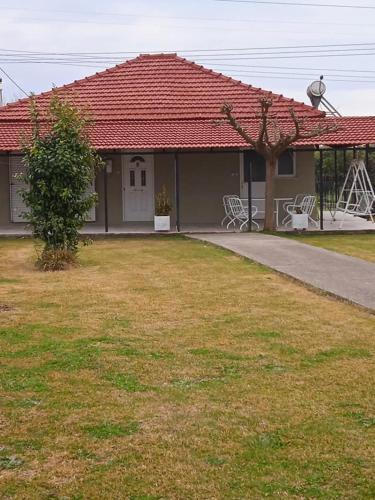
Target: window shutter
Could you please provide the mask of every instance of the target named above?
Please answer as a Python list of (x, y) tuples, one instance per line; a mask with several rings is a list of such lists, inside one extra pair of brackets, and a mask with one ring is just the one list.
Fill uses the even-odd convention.
[[(87, 212), (86, 221), (89, 222), (95, 222), (96, 220), (96, 207), (95, 205)], [(89, 184), (86, 190), (85, 196), (91, 195), (91, 194), (95, 193), (95, 181), (94, 181), (90, 184)]]
[(13, 222), (25, 222), (25, 220), (22, 216), (22, 213), (29, 211), (24, 202), (20, 193), (20, 190), (28, 186), (22, 180), (17, 177), (26, 173), (26, 166), (23, 162), (23, 157), (19, 156), (10, 156), (10, 198), (11, 220)]

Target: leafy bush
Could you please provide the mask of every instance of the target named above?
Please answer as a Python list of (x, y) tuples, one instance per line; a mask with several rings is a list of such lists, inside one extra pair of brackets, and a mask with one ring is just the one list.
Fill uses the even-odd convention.
[(41, 117), (36, 101), (32, 99), (31, 112), (32, 134), (28, 140), (24, 140), (23, 150), (27, 171), (24, 179), (28, 186), (21, 194), (30, 212), (24, 214), (32, 229), (33, 235), (44, 243), (44, 249), (38, 260), (38, 268), (46, 270), (64, 269), (68, 265), (73, 265), (79, 242), (79, 231), (85, 223), (88, 211), (97, 201), (97, 194), (87, 194), (88, 187), (94, 180), (96, 171), (103, 163), (99, 156), (91, 147), (87, 133), (88, 119), (77, 107), (61, 99), (55, 93), (52, 98), (46, 116)]

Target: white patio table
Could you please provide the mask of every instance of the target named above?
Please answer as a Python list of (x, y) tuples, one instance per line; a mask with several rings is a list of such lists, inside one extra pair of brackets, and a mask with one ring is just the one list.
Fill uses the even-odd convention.
[[(291, 202), (293, 202), (294, 198), (287, 197), (285, 198), (276, 198), (274, 199), (275, 205), (275, 211), (274, 209), (276, 227), (279, 227), (280, 223), (280, 203)], [(265, 201), (265, 199), (263, 198), (253, 198), (252, 201)], [(247, 199), (243, 198), (242, 199), (245, 205), (247, 203)]]

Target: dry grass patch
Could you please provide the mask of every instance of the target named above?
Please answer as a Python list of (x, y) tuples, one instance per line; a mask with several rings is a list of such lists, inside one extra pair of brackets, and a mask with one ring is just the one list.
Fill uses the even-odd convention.
[(48, 274), (37, 272), (33, 266), (34, 248), (31, 241), (4, 241), (0, 243), (0, 300), (13, 308), (0, 316), (0, 386), (1, 396), (0, 497), (21, 499), (58, 498), (221, 498), (370, 498), (375, 495), (373, 446), (375, 409), (373, 400), (375, 319), (371, 314), (312, 292), (257, 265), (200, 242), (174, 238), (136, 239), (98, 242), (82, 250), (80, 267), (67, 272)]

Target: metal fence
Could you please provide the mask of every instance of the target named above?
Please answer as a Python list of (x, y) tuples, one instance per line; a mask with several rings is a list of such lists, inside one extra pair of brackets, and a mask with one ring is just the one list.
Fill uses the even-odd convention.
[(339, 148), (335, 149), (326, 149), (315, 152), (316, 178), (316, 192), (320, 194), (320, 199), (323, 205), (323, 210), (334, 212), (339, 196), (344, 184), (345, 180), (351, 161), (355, 158), (361, 159), (365, 162), (371, 181), (375, 186), (375, 148)]

